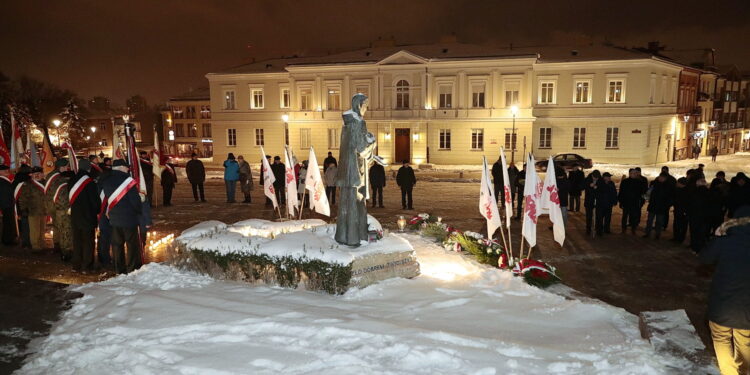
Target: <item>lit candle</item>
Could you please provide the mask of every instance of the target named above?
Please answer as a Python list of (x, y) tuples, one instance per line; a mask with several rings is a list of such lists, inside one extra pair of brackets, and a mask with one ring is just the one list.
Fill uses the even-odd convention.
[(397, 225), (399, 229), (399, 231), (403, 232), (406, 225), (406, 220), (403, 215), (400, 215), (397, 221)]

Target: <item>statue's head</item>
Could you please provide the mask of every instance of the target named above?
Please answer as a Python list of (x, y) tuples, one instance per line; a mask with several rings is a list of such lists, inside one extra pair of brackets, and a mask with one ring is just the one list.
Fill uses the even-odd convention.
[(358, 114), (363, 117), (367, 110), (368, 104), (368, 97), (362, 93), (358, 93), (352, 97), (352, 110)]

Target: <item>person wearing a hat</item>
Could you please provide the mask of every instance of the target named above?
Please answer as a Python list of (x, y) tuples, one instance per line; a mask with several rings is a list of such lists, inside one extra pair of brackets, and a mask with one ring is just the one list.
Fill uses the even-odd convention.
[(72, 229), (70, 223), (70, 218), (67, 212), (67, 207), (56, 208), (55, 197), (59, 197), (59, 190), (61, 185), (67, 183), (70, 178), (75, 175), (70, 169), (68, 158), (60, 158), (55, 163), (55, 170), (51, 172), (46, 176), (44, 189), (45, 197), (45, 205), (47, 214), (52, 218), (53, 244), (55, 252), (59, 252), (63, 260), (69, 260), (72, 255)]
[(610, 233), (610, 228), (612, 211), (612, 207), (617, 204), (617, 190), (614, 183), (611, 179), (611, 174), (607, 172), (602, 174), (602, 178), (598, 182), (598, 186), (595, 193), (596, 199), (595, 207), (596, 209), (596, 222), (595, 226), (596, 234), (600, 236), (606, 233)]
[(0, 165), (0, 210), (2, 213), (2, 236), (1, 240), (4, 245), (13, 245), (16, 241), (16, 217), (14, 207), (15, 207), (14, 190), (13, 185), (9, 177), (10, 172), (9, 167), (3, 164), (4, 165)]
[(98, 224), (98, 216), (101, 206), (97, 183), (89, 175), (92, 165), (89, 160), (85, 159), (79, 162), (79, 172), (69, 180), (67, 187), (68, 199), (72, 227), (73, 245), (72, 265), (75, 271), (89, 272), (95, 269), (94, 255), (95, 235), (95, 230)]
[(142, 263), (141, 251), (138, 230), (140, 224), (139, 217), (142, 212), (142, 202), (138, 191), (137, 182), (130, 177), (128, 164), (125, 160), (119, 159), (113, 162), (112, 173), (102, 184), (102, 190), (107, 203), (104, 214), (108, 217), (112, 229), (111, 244), (115, 272), (119, 274), (128, 273), (137, 269)]
[(750, 204), (739, 207), (734, 218), (726, 221), (716, 231), (716, 235), (699, 254), (699, 260), (703, 263), (716, 265), (709, 293), (707, 316), (719, 368), (722, 374), (747, 374), (750, 369), (750, 271), (750, 252), (748, 248), (750, 241)]
[(42, 167), (33, 167), (30, 172), (31, 178), (20, 186), (18, 193), (18, 201), (19, 215), (26, 217), (28, 222), (30, 247), (33, 252), (41, 252), (44, 248), (45, 217), (46, 215), (43, 172)]

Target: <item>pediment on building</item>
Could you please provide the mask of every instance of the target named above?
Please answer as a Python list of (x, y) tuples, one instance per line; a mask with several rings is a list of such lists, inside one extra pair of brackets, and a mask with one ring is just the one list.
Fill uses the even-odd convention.
[(427, 60), (419, 56), (405, 50), (401, 50), (385, 58), (378, 63), (378, 65), (395, 65), (418, 64), (423, 64), (427, 62)]

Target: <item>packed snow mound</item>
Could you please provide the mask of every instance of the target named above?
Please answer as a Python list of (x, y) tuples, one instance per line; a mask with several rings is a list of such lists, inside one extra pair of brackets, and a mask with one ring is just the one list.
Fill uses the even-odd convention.
[(325, 221), (318, 219), (313, 219), (297, 220), (278, 222), (261, 219), (250, 219), (235, 223), (226, 229), (231, 232), (239, 233), (245, 236), (257, 236), (271, 238), (279, 235), (283, 233), (290, 233), (300, 231), (327, 224)]
[(227, 225), (221, 221), (213, 220), (203, 222), (199, 223), (183, 231), (181, 235), (175, 239), (179, 241), (184, 241), (195, 238), (199, 237), (204, 236), (211, 233), (226, 229)]
[[(460, 254), (449, 252), (431, 241), (412, 235), (399, 235), (412, 244), (426, 273), (414, 279), (392, 279), (339, 296), (292, 289), (217, 281), (167, 266), (148, 266), (135, 273), (76, 288), (84, 294), (53, 328), (51, 334), (31, 348), (36, 352), (18, 373), (23, 374), (269, 374), (274, 373), (297, 374), (532, 374), (568, 373), (583, 374), (641, 374), (694, 373), (683, 359), (661, 357), (640, 337), (637, 318), (621, 309), (602, 304), (571, 300), (530, 286), (507, 272), (465, 261)], [(161, 279), (172, 286), (168, 291), (159, 287)]]

